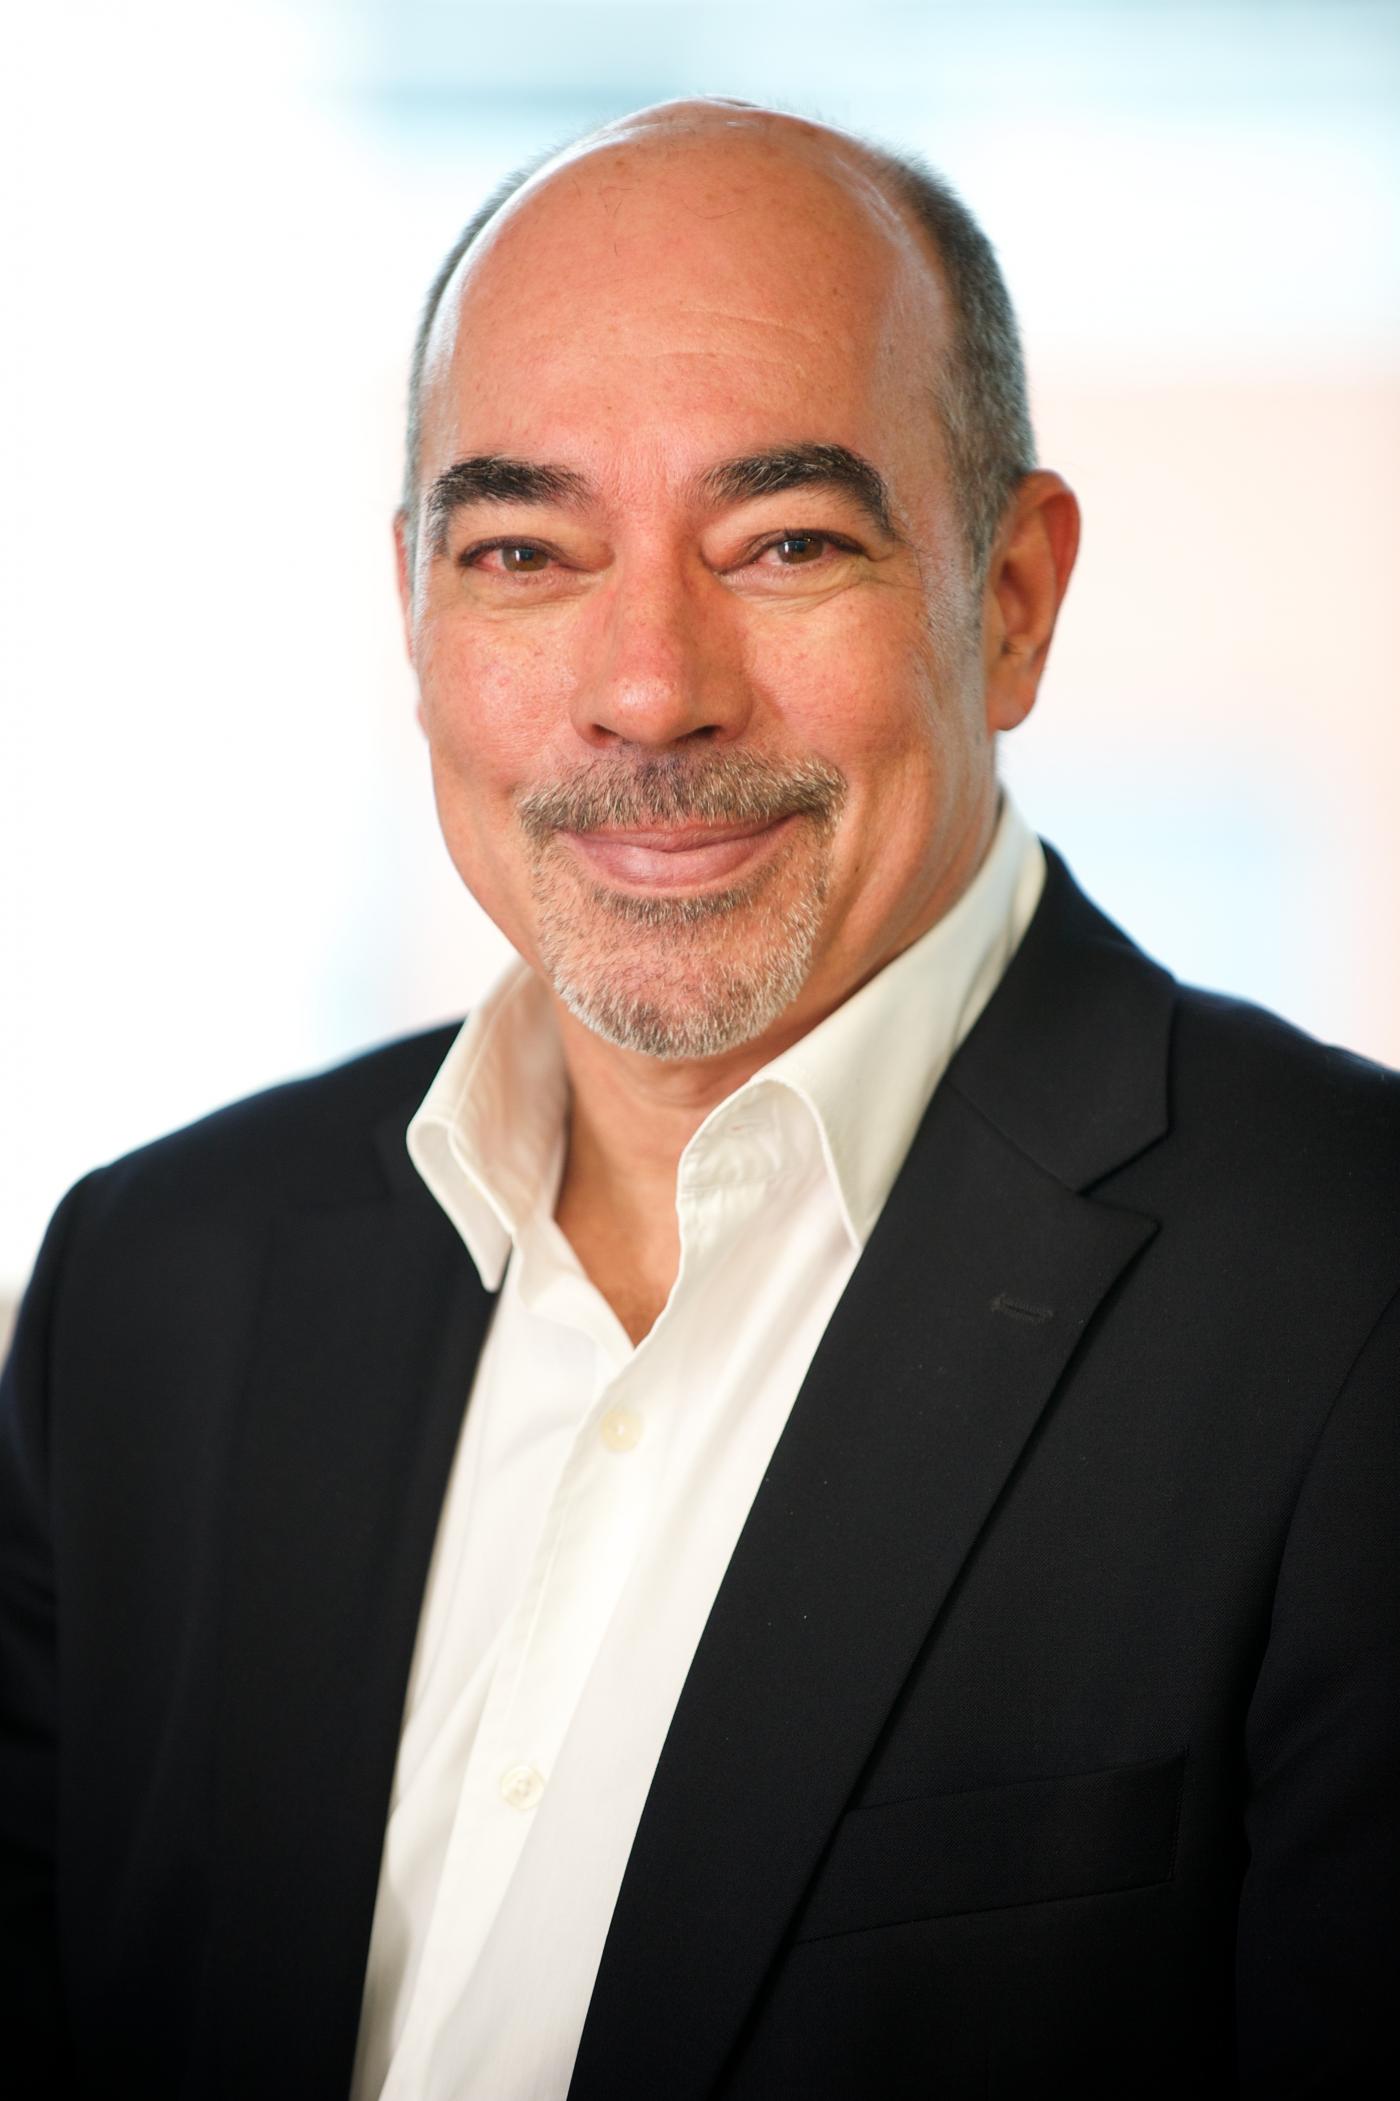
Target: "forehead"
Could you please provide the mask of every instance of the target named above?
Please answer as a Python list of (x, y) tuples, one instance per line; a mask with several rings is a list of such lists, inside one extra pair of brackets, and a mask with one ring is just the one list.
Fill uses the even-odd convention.
[(465, 260), (442, 303), (425, 367), (423, 469), (429, 474), (466, 449), (523, 450), (547, 443), (550, 457), (590, 459), (645, 443), (648, 435), (714, 455), (798, 436), (868, 448), (874, 423), (893, 426), (924, 404), (947, 325), (943, 285), (924, 241), (855, 159), (836, 158), (820, 139), (761, 134), (733, 137), (630, 139), (598, 145), (550, 172), (514, 199)]

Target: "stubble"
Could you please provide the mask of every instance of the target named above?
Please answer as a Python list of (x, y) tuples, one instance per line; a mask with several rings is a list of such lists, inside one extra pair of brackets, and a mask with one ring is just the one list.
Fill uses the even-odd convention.
[[(546, 977), (570, 1012), (610, 1043), (662, 1060), (719, 1056), (759, 1036), (797, 997), (811, 970), (829, 888), (831, 840), (847, 787), (843, 775), (819, 760), (780, 762), (738, 751), (692, 758), (678, 754), (624, 765), (598, 761), (565, 781), (526, 792), (517, 811), (530, 848), (539, 955)], [(615, 890), (588, 878), (559, 835), (697, 823), (717, 825), (764, 824), (791, 818), (783, 845), (748, 878), (720, 890), (670, 897)]]

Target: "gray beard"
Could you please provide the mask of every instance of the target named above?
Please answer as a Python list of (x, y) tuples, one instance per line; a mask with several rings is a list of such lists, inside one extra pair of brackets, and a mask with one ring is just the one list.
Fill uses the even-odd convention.
[[(597, 954), (582, 966), (573, 954), (574, 932), (552, 882), (537, 883), (540, 957), (552, 986), (569, 1011), (607, 1042), (661, 1060), (704, 1059), (724, 1054), (760, 1036), (796, 998), (809, 975), (828, 887), (824, 872), (782, 907), (764, 900), (761, 884), (699, 897), (672, 899), (623, 896), (594, 889), (591, 902), (618, 922), (616, 937), (599, 941)], [(723, 953), (705, 955), (694, 930), (712, 931), (715, 922), (740, 911), (757, 915), (748, 933), (755, 952), (743, 960)], [(640, 989), (635, 982), (639, 958), (635, 929), (644, 929), (655, 938), (654, 973), (665, 984), (677, 964), (684, 984), (669, 1001), (660, 989)]]
[[(843, 776), (820, 762), (777, 763), (754, 754), (737, 751), (623, 763), (596, 762), (566, 781), (531, 791), (521, 798), (519, 816), (532, 846), (540, 960), (548, 979), (569, 1011), (607, 1041), (655, 1058), (674, 1060), (714, 1057), (755, 1039), (793, 1002), (811, 968), (828, 889), (825, 853), (846, 790)], [(781, 902), (789, 869), (770, 863), (751, 880), (720, 892), (677, 898), (625, 894), (583, 882), (559, 861), (558, 832), (699, 821), (717, 824), (764, 821), (795, 815), (806, 834), (799, 849), (812, 863), (798, 870), (800, 889)], [(737, 938), (726, 942), (725, 925), (732, 920)]]

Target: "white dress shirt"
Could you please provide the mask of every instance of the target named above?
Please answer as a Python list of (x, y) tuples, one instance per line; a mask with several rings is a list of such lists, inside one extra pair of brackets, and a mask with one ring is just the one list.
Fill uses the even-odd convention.
[(630, 1848), (681, 1688), (738, 1536), (821, 1336), (880, 1212), (938, 1079), (999, 980), (1034, 911), (1045, 876), (1040, 846), (1006, 801), (988, 858), (954, 909), (825, 1020), (716, 1107), (686, 1145), (677, 1174), (680, 1270), (660, 1318), (635, 1348), (552, 1219), (564, 1157), (566, 1079), (549, 999), (538, 979), (516, 964), (463, 1027), (409, 1130), (409, 1152), (498, 1302), (474, 1382), (442, 1513), (419, 1625), (385, 1839), (352, 2093), (360, 2101), (563, 2101)]

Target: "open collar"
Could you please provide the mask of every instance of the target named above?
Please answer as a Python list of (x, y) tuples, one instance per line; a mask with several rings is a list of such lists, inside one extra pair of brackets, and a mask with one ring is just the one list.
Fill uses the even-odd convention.
[[(928, 1103), (953, 1054), (981, 1014), (1032, 918), (1044, 883), (1044, 853), (1005, 796), (991, 845), (967, 890), (941, 919), (785, 1052), (765, 1066), (711, 1111), (686, 1148), (699, 1154), (777, 1089), (801, 1104), (809, 1134), (815, 1134), (854, 1251), (864, 1248)], [(568, 1093), (563, 1057), (548, 996), (541, 982), (522, 962), (511, 965), (463, 1026), (409, 1126), (407, 1144), (414, 1166), (461, 1236), (488, 1291), (499, 1288), (512, 1245), (518, 1244), (526, 1222), (558, 1184)]]

